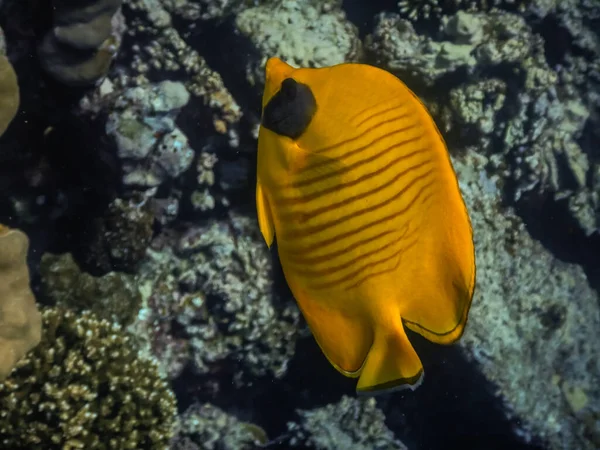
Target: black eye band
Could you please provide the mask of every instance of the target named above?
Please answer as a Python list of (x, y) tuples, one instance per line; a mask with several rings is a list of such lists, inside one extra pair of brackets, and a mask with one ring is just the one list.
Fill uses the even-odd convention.
[(310, 123), (316, 111), (317, 107), (315, 98), (312, 92), (308, 86), (298, 82), (291, 78), (287, 78), (282, 83), (281, 89), (275, 94), (264, 108), (262, 120), (262, 126), (280, 135), (289, 137), (294, 140), (299, 138), (304, 132)]

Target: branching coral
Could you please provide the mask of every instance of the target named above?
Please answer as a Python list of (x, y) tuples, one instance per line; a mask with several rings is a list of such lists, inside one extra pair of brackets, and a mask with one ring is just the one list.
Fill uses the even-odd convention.
[(175, 419), (175, 403), (173, 394), (158, 374), (156, 366), (152, 361), (140, 358), (132, 340), (118, 326), (97, 318), (89, 312), (78, 315), (71, 311), (58, 308), (50, 308), (43, 311), (43, 332), (42, 341), (35, 351), (22, 360), (11, 376), (0, 385), (0, 447), (14, 449), (44, 448), (48, 450), (63, 449), (123, 450), (128, 449), (167, 449)]
[(0, 224), (0, 380), (5, 379), (18, 361), (29, 351), (39, 343), (41, 331), (41, 320), (30, 285), (29, 273), (26, 259), (29, 242), (25, 234), (17, 230), (11, 230)]

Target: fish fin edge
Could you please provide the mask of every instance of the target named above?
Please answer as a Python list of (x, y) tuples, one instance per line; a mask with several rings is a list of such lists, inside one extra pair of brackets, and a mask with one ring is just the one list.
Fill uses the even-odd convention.
[(383, 395), (406, 390), (414, 391), (423, 384), (424, 376), (424, 370), (420, 370), (414, 377), (396, 380), (367, 388), (357, 389), (357, 395), (363, 397), (367, 397)]
[(473, 266), (473, 272), (471, 281), (467, 293), (467, 297), (464, 303), (462, 311), (454, 327), (453, 327), (447, 331), (437, 332), (427, 328), (414, 321), (411, 321), (403, 317), (403, 322), (406, 327), (412, 331), (422, 336), (433, 343), (441, 345), (451, 345), (455, 343), (461, 338), (465, 331), (467, 325), (469, 314), (473, 299), (476, 275), (476, 270)]
[(256, 200), (259, 228), (266, 243), (269, 248), (272, 246), (275, 234), (274, 223), (268, 200), (265, 195), (265, 194), (259, 179), (256, 186)]
[(332, 308), (312, 297), (300, 287), (298, 282), (286, 274), (286, 278), (296, 299), (299, 308), (308, 325), (315, 340), (326, 359), (338, 372), (347, 377), (352, 378), (358, 378), (362, 371), (369, 351), (373, 343), (373, 332), (368, 322), (359, 316), (349, 316), (336, 308)]
[(376, 332), (374, 344), (368, 354), (362, 369), (357, 386), (357, 393), (363, 395), (372, 395), (407, 389), (415, 390), (422, 382), (424, 375), (424, 369), (420, 359), (408, 338), (400, 320), (399, 325), (392, 333)]

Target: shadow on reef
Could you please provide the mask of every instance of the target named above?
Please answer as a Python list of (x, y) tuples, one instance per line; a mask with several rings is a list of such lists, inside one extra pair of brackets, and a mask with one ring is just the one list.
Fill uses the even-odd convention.
[[(564, 261), (582, 266), (592, 287), (600, 292), (600, 235), (597, 231), (588, 237), (573, 217), (566, 200), (554, 200), (550, 194), (532, 192), (525, 196), (515, 205), (518, 214), (523, 219), (528, 231), (534, 239), (538, 240), (554, 255)], [(592, 60), (595, 56), (574, 43), (574, 37), (554, 16), (550, 15), (535, 24), (533, 30), (544, 37), (545, 56), (550, 66), (555, 67), (564, 64), (565, 55), (582, 56)], [(590, 118), (586, 123), (579, 142), (592, 163), (599, 164), (600, 154), (597, 144), (600, 138), (600, 133), (596, 125), (599, 121), (599, 111), (592, 111)], [(562, 160), (560, 177), (568, 180), (569, 174), (565, 169), (569, 165)], [(577, 183), (573, 178), (569, 186), (576, 189)], [(597, 30), (598, 20), (590, 19)], [(513, 194), (509, 185), (507, 198)], [(587, 182), (590, 188), (593, 181), (588, 178)]]
[(415, 392), (403, 391), (381, 399), (380, 405), (386, 413), (388, 427), (397, 432), (404, 443), (410, 448), (416, 450), (431, 450), (452, 448), (473, 449), (489, 449), (540, 450), (544, 448), (543, 444), (535, 440), (531, 443), (527, 443), (515, 433), (521, 423), (508, 419), (501, 399), (494, 394), (496, 388), (473, 364), (467, 361), (460, 349), (456, 346), (438, 346), (409, 331), (410, 339), (421, 358), (425, 368), (425, 378), (423, 384)]

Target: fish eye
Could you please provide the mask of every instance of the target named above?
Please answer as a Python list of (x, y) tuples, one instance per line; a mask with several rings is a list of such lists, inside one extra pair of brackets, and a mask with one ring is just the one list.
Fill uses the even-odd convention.
[(286, 78), (282, 83), (280, 91), (283, 98), (287, 101), (292, 101), (296, 98), (298, 90), (297, 87), (297, 82), (292, 78)]

